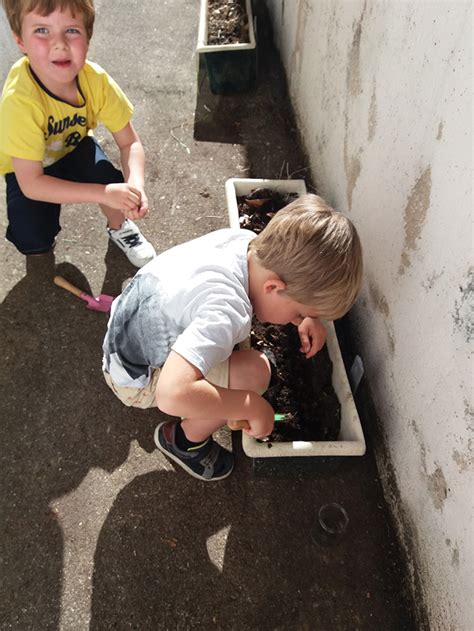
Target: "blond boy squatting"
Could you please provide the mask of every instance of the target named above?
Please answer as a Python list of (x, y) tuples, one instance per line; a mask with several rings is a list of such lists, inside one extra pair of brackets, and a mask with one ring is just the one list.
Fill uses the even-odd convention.
[(232, 472), (234, 456), (213, 441), (212, 433), (230, 421), (246, 419), (249, 425), (247, 433), (257, 439), (271, 434), (275, 411), (261, 395), (268, 387), (271, 371), (266, 355), (252, 349), (235, 351), (234, 346), (249, 336), (253, 314), (262, 322), (295, 325), (298, 329), (302, 351), (307, 359), (314, 356), (325, 342), (326, 331), (319, 318), (331, 320), (343, 316), (353, 304), (360, 287), (362, 271), (362, 250), (356, 230), (347, 218), (331, 209), (322, 199), (314, 195), (305, 195), (280, 210), (258, 236), (249, 230), (222, 229), (164, 251), (138, 272), (124, 292), (114, 301), (104, 344), (103, 370), (108, 384), (124, 404), (145, 408), (157, 406), (164, 412), (182, 419), (158, 424), (155, 433), (155, 446), (195, 477), (207, 481), (223, 479)]
[[(148, 203), (144, 188), (144, 153), (142, 144), (131, 122), (133, 106), (119, 87), (102, 68), (86, 59), (93, 28), (95, 13), (92, 0), (1, 0), (15, 40), (24, 57), (13, 65), (5, 83), (0, 104), (0, 173), (6, 177), (8, 219), (7, 238), (24, 254), (44, 254), (52, 249), (59, 230), (60, 203), (98, 203), (107, 220), (109, 237), (122, 250), (133, 265), (141, 267), (155, 256), (154, 248), (142, 235), (132, 219), (142, 219), (148, 212)], [(91, 134), (99, 120), (110, 130), (120, 151), (123, 174), (111, 164)]]

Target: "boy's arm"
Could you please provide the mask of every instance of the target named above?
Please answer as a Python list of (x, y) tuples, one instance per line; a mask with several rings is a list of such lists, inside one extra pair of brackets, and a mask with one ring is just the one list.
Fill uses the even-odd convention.
[(139, 219), (145, 216), (149, 210), (147, 197), (144, 191), (144, 171), (145, 159), (143, 146), (137, 133), (130, 121), (123, 129), (112, 134), (120, 151), (121, 157), (121, 162), (125, 181), (140, 192), (141, 198), (139, 206), (133, 213), (127, 215), (132, 219)]
[(239, 420), (244, 419), (249, 421), (252, 435), (259, 436), (266, 436), (271, 432), (274, 422), (274, 411), (270, 404), (258, 394), (249, 390), (233, 390), (216, 386), (205, 380), (198, 369), (176, 352), (172, 350), (161, 370), (156, 393), (157, 403), (159, 409), (168, 414), (188, 418), (204, 418), (220, 420)]
[(89, 183), (80, 183), (49, 176), (44, 173), (42, 163), (38, 161), (27, 160), (13, 157), (12, 161), (16, 177), (21, 190), (26, 197), (35, 200), (59, 204), (64, 203), (98, 203), (112, 208), (121, 210), (125, 213), (131, 212), (140, 205), (140, 191), (129, 184), (110, 184), (106, 185)]

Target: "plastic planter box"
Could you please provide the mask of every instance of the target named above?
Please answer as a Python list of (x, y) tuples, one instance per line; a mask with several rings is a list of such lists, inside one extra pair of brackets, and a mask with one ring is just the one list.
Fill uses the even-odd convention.
[[(281, 443), (273, 443), (270, 450), (267, 443), (261, 443), (242, 432), (242, 439), (243, 449), (247, 456), (255, 459), (270, 458), (313, 456), (329, 458), (335, 456), (361, 456), (365, 454), (366, 448), (365, 441), (360, 421), (352, 394), (339, 346), (333, 322), (325, 322), (327, 333), (327, 345), (330, 358), (333, 364), (332, 384), (341, 405), (341, 430), (337, 441), (297, 441)], [(265, 188), (281, 192), (293, 192), (299, 195), (306, 193), (306, 188), (304, 180), (287, 180), (245, 179), (233, 178), (226, 181), (225, 187), (230, 226), (239, 228), (237, 197), (249, 194), (256, 188)]]
[(250, 42), (246, 43), (219, 45), (208, 45), (208, 0), (201, 0), (197, 50), (197, 63), (199, 68), (199, 55), (203, 53), (207, 69), (211, 91), (215, 94), (230, 94), (244, 92), (254, 87), (256, 82), (256, 40), (251, 0), (246, 0), (246, 8), (248, 17), (249, 33)]

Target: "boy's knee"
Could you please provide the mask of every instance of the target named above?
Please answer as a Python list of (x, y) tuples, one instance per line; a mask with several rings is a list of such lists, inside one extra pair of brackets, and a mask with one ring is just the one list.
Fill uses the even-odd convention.
[(50, 230), (47, 226), (43, 226), (36, 230), (34, 226), (25, 225), (20, 227), (10, 224), (7, 229), (6, 237), (17, 249), (21, 253), (25, 255), (36, 254), (43, 254), (49, 252), (54, 246), (56, 236), (60, 230), (60, 226), (50, 226)]
[(271, 365), (268, 359), (265, 354), (257, 351), (254, 351), (256, 355), (256, 382), (258, 385), (259, 393), (263, 394), (267, 389), (270, 383), (271, 377)]
[(60, 211), (60, 205), (27, 198), (21, 190), (14, 173), (6, 175), (7, 193), (7, 209), (8, 223), (6, 238), (23, 254), (41, 254), (50, 251), (54, 244), (57, 235), (61, 229), (59, 221)]
[(263, 394), (266, 390), (270, 382), (271, 374), (271, 367), (268, 358), (262, 353), (253, 349), (234, 352), (231, 358), (230, 373), (230, 387), (233, 389), (246, 389)]

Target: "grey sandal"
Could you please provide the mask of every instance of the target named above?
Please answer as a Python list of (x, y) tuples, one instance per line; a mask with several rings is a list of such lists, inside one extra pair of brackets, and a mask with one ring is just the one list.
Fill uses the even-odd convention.
[(177, 447), (175, 438), (176, 428), (178, 421), (168, 421), (159, 424), (155, 430), (154, 439), (157, 448), (165, 454), (195, 478), (205, 481), (214, 481), (221, 480), (229, 476), (233, 469), (234, 465), (234, 460), (233, 455), (215, 442), (211, 436), (204, 446), (198, 450), (191, 452), (183, 451)]

